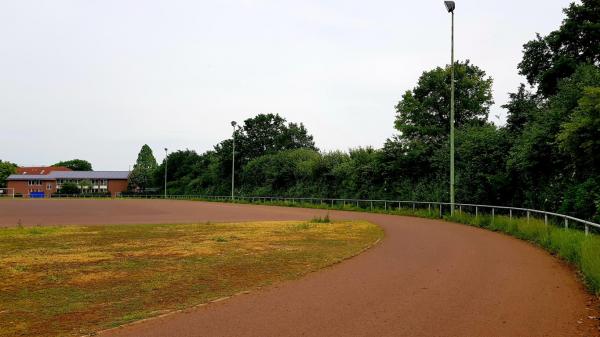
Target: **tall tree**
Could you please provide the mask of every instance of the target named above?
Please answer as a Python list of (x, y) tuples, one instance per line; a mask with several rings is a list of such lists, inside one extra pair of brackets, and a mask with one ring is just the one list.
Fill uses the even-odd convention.
[[(451, 67), (447, 66), (443, 68), (439, 67), (423, 73), (419, 79), (417, 86), (412, 90), (406, 92), (396, 107), (396, 116), (395, 127), (400, 133), (400, 139), (407, 142), (417, 141), (432, 145), (444, 141), (448, 138), (451, 88)], [(491, 90), (493, 81), (490, 77), (486, 77), (486, 73), (478, 67), (471, 64), (468, 60), (464, 62), (457, 61), (455, 65), (455, 83), (456, 87), (455, 100), (456, 104), (455, 123), (457, 127), (474, 124), (483, 125), (487, 119), (490, 107), (493, 103)]]
[[(314, 143), (313, 136), (309, 134), (307, 130), (302, 123), (286, 123), (286, 119), (277, 114), (260, 114), (252, 118), (246, 119), (241, 127), (235, 133), (236, 170), (242, 170), (245, 165), (252, 160), (258, 157), (283, 151), (297, 149), (306, 149), (317, 150)], [(218, 159), (219, 167), (218, 174), (223, 180), (228, 177), (231, 178), (232, 158), (232, 139), (227, 139), (216, 145), (214, 149), (215, 155)], [(241, 176), (237, 175), (236, 180)]]
[(154, 172), (156, 171), (158, 165), (151, 149), (147, 144), (142, 146), (128, 181), (128, 186), (130, 190), (136, 190), (143, 191), (150, 187), (152, 187), (153, 183)]
[(302, 123), (299, 124), (293, 123), (286, 124), (286, 119), (277, 114), (260, 114), (252, 118), (246, 119), (241, 129), (236, 135), (236, 146), (240, 151), (240, 157), (249, 160), (264, 155), (281, 151), (303, 148), (316, 150), (313, 138), (308, 132)]
[(564, 10), (566, 17), (559, 29), (546, 36), (537, 35), (535, 39), (528, 42), (524, 45), (524, 53), (523, 58), (519, 65), (520, 74), (525, 75), (530, 85), (538, 85), (539, 92), (547, 98), (557, 92), (559, 81), (572, 75), (580, 64), (585, 63), (595, 65), (600, 65), (600, 0), (582, 0), (580, 4), (574, 2)]
[(501, 107), (507, 110), (507, 116), (506, 129), (514, 136), (521, 134), (523, 130), (528, 124), (532, 122), (536, 114), (540, 111), (541, 101), (538, 97), (527, 90), (524, 84), (521, 84), (516, 93), (509, 93), (509, 102)]
[(563, 150), (571, 155), (577, 167), (577, 173), (585, 175), (597, 173), (600, 166), (600, 87), (586, 87), (577, 107), (567, 122), (562, 124), (560, 133), (558, 135), (559, 144)]
[(74, 160), (62, 161), (52, 165), (53, 166), (60, 166), (69, 168), (74, 171), (92, 171), (92, 167), (91, 163), (85, 160), (77, 159), (72, 159)]
[[(195, 151), (187, 149), (188, 150), (181, 150), (169, 153), (167, 159), (167, 180), (169, 193), (183, 194), (187, 193), (191, 193), (188, 189), (188, 185), (190, 184), (201, 175), (205, 173), (203, 169), (203, 156), (198, 155)], [(164, 183), (165, 167), (165, 162), (163, 161), (155, 171), (155, 181), (159, 182), (162, 189)], [(205, 193), (202, 191), (194, 191), (199, 192)]]

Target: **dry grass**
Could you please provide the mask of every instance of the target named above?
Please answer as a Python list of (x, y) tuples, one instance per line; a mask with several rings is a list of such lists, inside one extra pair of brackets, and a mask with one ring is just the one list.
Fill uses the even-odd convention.
[(382, 237), (383, 233), (379, 227), (365, 222), (342, 222), (322, 223), (300, 222), (263, 222), (259, 223), (202, 224), (188, 225), (126, 225), (120, 226), (17, 228), (0, 229), (0, 336), (77, 336), (170, 311), (205, 303), (211, 300), (285, 280), (297, 278), (307, 273), (332, 264), (356, 254)]

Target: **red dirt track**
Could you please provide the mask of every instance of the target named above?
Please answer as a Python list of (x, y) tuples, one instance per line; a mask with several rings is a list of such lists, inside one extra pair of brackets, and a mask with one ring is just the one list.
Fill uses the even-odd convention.
[(596, 320), (587, 316), (598, 316), (594, 298), (585, 292), (574, 271), (539, 248), (513, 238), (481, 229), (442, 221), (386, 215), (291, 208), (182, 201), (138, 200), (0, 200), (0, 226), (35, 225), (162, 223), (217, 222), (267, 220), (303, 220), (328, 213), (335, 219), (366, 219), (381, 226), (387, 235), (381, 243), (357, 257), (302, 278), (215, 303), (101, 333), (102, 336), (395, 336), (599, 336)]

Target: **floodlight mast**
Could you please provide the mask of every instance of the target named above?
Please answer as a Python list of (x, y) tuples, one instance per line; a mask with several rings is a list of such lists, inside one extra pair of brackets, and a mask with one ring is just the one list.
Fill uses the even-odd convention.
[(167, 174), (168, 156), (168, 149), (166, 148), (164, 148), (165, 152), (165, 162), (164, 187), (164, 197), (166, 200), (167, 196)]
[(454, 1), (444, 1), (445, 5), (448, 12), (451, 13), (451, 85), (450, 130), (450, 207), (451, 215), (454, 215), (455, 201), (455, 148), (454, 144), (455, 114), (455, 75), (454, 52), (454, 11), (456, 6)]
[(232, 202), (234, 199), (234, 187), (235, 167), (235, 130), (237, 123), (236, 121), (232, 121), (231, 124), (232, 128), (233, 126), (232, 141), (232, 166), (231, 187), (231, 196)]

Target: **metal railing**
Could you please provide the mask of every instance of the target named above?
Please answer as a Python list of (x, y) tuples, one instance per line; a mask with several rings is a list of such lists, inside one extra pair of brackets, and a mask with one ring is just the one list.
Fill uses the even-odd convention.
[[(166, 199), (186, 200), (201, 200), (231, 202), (239, 201), (251, 203), (262, 202), (294, 204), (312, 204), (324, 205), (333, 208), (337, 206), (354, 206), (362, 210), (381, 210), (388, 211), (408, 208), (412, 208), (413, 211), (427, 209), (429, 213), (438, 212), (440, 219), (451, 210), (452, 204), (447, 202), (410, 201), (404, 200), (356, 199), (332, 198), (251, 196), (237, 196), (233, 198), (229, 196), (178, 195), (168, 195)], [(514, 215), (526, 216), (528, 221), (533, 215), (543, 217), (546, 225), (550, 223), (552, 219), (558, 219), (566, 229), (575, 228), (577, 223), (584, 228), (586, 235), (590, 234), (590, 228), (600, 229), (600, 224), (568, 215), (534, 209), (514, 207), (460, 203), (454, 203), (454, 211), (460, 214), (464, 213), (473, 212), (476, 218), (483, 212), (487, 211), (493, 219), (498, 215), (498, 211), (503, 212), (512, 220)], [(165, 199), (162, 195), (123, 195), (118, 198)]]

